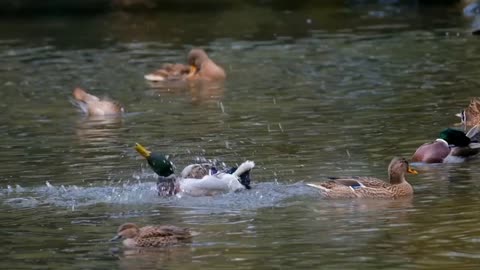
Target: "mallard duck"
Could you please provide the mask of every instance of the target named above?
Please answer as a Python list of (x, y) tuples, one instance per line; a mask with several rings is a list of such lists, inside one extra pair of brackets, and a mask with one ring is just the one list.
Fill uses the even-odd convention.
[(73, 104), (79, 108), (83, 112), (90, 116), (95, 116), (120, 115), (124, 113), (124, 108), (116, 102), (98, 98), (98, 97), (88, 93), (81, 88), (78, 87), (74, 89), (73, 94), (74, 99)]
[(200, 49), (192, 49), (188, 55), (188, 65), (180, 64), (164, 64), (161, 69), (156, 70), (152, 73), (145, 75), (145, 79), (149, 81), (193, 81), (197, 80), (210, 81), (221, 81), (226, 78), (226, 74), (224, 70), (210, 59), (204, 50)]
[(479, 130), (479, 126), (473, 126), (466, 134), (462, 131), (450, 128), (443, 130), (440, 134), (439, 138), (432, 142), (423, 144), (416, 150), (411, 159), (412, 162), (435, 163), (458, 163), (463, 162), (468, 158), (480, 152), (480, 145), (478, 141), (480, 135)]
[(472, 126), (476, 125), (480, 123), (480, 98), (476, 97), (475, 97), (470, 100), (470, 104), (466, 108), (456, 115), (457, 116), (461, 118), (461, 123), (467, 126)]
[(170, 160), (163, 154), (150, 152), (141, 145), (137, 143), (135, 147), (138, 153), (144, 157), (152, 169), (158, 176), (157, 188), (159, 196), (170, 196), (179, 193), (187, 194), (191, 196), (210, 196), (222, 193), (232, 192), (246, 189), (250, 189), (250, 172), (255, 165), (253, 161), (245, 161), (239, 167), (235, 167), (224, 171), (218, 171), (215, 167), (210, 164), (192, 164), (185, 167), (178, 178), (174, 173), (174, 167)]
[(147, 226), (139, 228), (135, 223), (126, 223), (118, 227), (117, 235), (110, 240), (113, 241), (123, 239), (123, 245), (128, 248), (149, 247), (153, 248), (156, 247), (162, 247), (191, 239), (192, 235), (188, 228), (182, 228), (171, 225), (155, 226)]
[(388, 167), (388, 173), (389, 183), (383, 181), (379, 179), (370, 177), (360, 177), (338, 178), (328, 181), (316, 184), (312, 183), (306, 185), (319, 189), (321, 194), (330, 199), (353, 198), (389, 199), (396, 199), (398, 198), (412, 196), (414, 191), (411, 185), (405, 180), (405, 173), (417, 174), (418, 172), (410, 167), (407, 161), (403, 158), (393, 158)]

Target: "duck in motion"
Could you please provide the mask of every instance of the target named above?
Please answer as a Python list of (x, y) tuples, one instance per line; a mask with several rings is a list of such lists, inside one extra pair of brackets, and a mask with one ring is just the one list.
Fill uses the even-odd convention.
[(164, 154), (151, 152), (141, 145), (137, 143), (135, 147), (136, 151), (145, 158), (152, 169), (158, 176), (157, 188), (159, 196), (171, 196), (180, 193), (192, 196), (211, 196), (219, 194), (238, 191), (246, 189), (250, 189), (250, 172), (255, 166), (254, 161), (245, 161), (240, 166), (231, 168), (224, 171), (218, 171), (212, 164), (190, 164), (183, 169), (179, 177), (174, 174), (174, 167), (172, 163)]
[(413, 195), (414, 191), (412, 187), (406, 180), (405, 175), (406, 173), (417, 174), (418, 172), (410, 167), (408, 162), (403, 158), (393, 158), (388, 167), (388, 183), (376, 178), (370, 177), (358, 177), (336, 178), (329, 181), (318, 183), (310, 183), (306, 185), (317, 188), (325, 198), (332, 199), (357, 198), (382, 199), (395, 199), (407, 197), (411, 197)]
[(480, 149), (480, 126), (473, 126), (466, 134), (462, 131), (450, 128), (445, 129), (440, 133), (439, 138), (432, 142), (426, 143), (422, 145), (416, 150), (411, 159), (412, 162), (435, 163), (460, 163), (465, 161), (469, 158), (479, 153)]
[(476, 97), (475, 97), (471, 99), (469, 104), (466, 108), (456, 115), (457, 116), (461, 118), (461, 123), (465, 125), (470, 127), (475, 125), (480, 124), (480, 98)]
[(79, 108), (81, 111), (89, 116), (118, 116), (124, 114), (124, 109), (121, 105), (116, 102), (106, 99), (101, 99), (94, 95), (88, 93), (83, 89), (78, 87), (73, 90), (73, 96), (74, 100), (72, 102), (75, 106)]
[(221, 81), (225, 80), (226, 76), (224, 69), (219, 66), (209, 58), (206, 52), (201, 49), (193, 49), (189, 52), (187, 60), (188, 65), (180, 64), (165, 64), (159, 69), (149, 74), (145, 75), (146, 80), (155, 82), (174, 81)]
[(187, 241), (192, 238), (192, 234), (188, 228), (181, 228), (173, 225), (153, 226), (138, 227), (135, 223), (126, 223), (118, 227), (117, 235), (110, 240), (113, 241), (122, 239), (123, 245), (128, 248), (155, 248), (162, 247)]

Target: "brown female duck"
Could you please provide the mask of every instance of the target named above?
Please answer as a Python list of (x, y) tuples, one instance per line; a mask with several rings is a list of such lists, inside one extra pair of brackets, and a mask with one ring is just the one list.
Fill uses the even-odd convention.
[(123, 239), (123, 245), (128, 248), (149, 247), (153, 248), (158, 247), (162, 247), (191, 239), (192, 235), (188, 228), (182, 228), (171, 225), (155, 226), (147, 226), (139, 228), (135, 223), (125, 223), (118, 228), (117, 235), (111, 239), (111, 241)]
[(470, 103), (466, 108), (456, 115), (457, 116), (461, 118), (461, 123), (467, 126), (472, 126), (476, 125), (480, 123), (480, 98), (476, 97), (475, 97), (470, 100)]
[(321, 194), (326, 198), (331, 199), (354, 198), (387, 199), (395, 199), (412, 196), (414, 192), (412, 186), (405, 180), (405, 174), (408, 173), (417, 174), (417, 171), (410, 168), (408, 162), (403, 158), (394, 158), (389, 164), (388, 169), (389, 183), (383, 181), (379, 179), (370, 177), (358, 177), (340, 178), (315, 184), (311, 183), (306, 185), (319, 189)]
[(116, 102), (105, 99), (101, 99), (93, 95), (88, 93), (81, 88), (78, 87), (74, 89), (73, 94), (74, 99), (73, 101), (74, 105), (78, 107), (82, 111), (90, 116), (105, 116), (109, 115), (111, 116), (120, 115), (124, 113), (124, 108)]
[(145, 75), (145, 79), (149, 81), (154, 81), (158, 82), (163, 81), (194, 81), (198, 80), (207, 81), (220, 81), (225, 80), (226, 74), (224, 70), (210, 59), (204, 50), (200, 49), (192, 49), (188, 55), (188, 65), (180, 64), (164, 64), (161, 69), (156, 70), (152, 73)]

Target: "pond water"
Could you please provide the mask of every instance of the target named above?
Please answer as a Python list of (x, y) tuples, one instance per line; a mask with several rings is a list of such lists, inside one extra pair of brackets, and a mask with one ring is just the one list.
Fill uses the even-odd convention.
[[(416, 192), (414, 199), (397, 201), (326, 201), (303, 182), (325, 180), (327, 176), (352, 175), (386, 177), (386, 167), (393, 156), (409, 157), (420, 144), (434, 139), (441, 130), (458, 122), (455, 114), (468, 104), (469, 97), (480, 95), (480, 50), (478, 38), (469, 34), (470, 22), (457, 6), (427, 6), (386, 1), (381, 5), (347, 0), (347, 4), (308, 4), (291, 7), (261, 5), (198, 11), (170, 10), (147, 13), (114, 13), (90, 15), (3, 17), (0, 26), (0, 135), (0, 234), (4, 239), (0, 249), (0, 265), (9, 269), (261, 269), (466, 269), (480, 265), (480, 232), (479, 221), (480, 159), (475, 159), (465, 164), (418, 166), (419, 175), (408, 177)], [(198, 160), (212, 159), (232, 165), (248, 159), (257, 162), (252, 174), (254, 185), (250, 191), (213, 197), (164, 199), (156, 196), (155, 175), (133, 148), (135, 141), (169, 154), (178, 168)], [(142, 76), (165, 62), (184, 62), (189, 49), (195, 46), (205, 48), (211, 57), (226, 69), (229, 78), (222, 86), (205, 88), (157, 87), (146, 82)], [(187, 226), (199, 233), (191, 243), (160, 250), (137, 252), (126, 250), (108, 241), (123, 222)], [(93, 93), (120, 101), (128, 113), (121, 119), (87, 119), (70, 104), (71, 91), (77, 86), (84, 87)]]

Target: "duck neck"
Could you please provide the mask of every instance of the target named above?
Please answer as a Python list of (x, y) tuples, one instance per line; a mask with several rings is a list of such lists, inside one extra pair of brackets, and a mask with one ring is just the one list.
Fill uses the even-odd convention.
[(440, 138), (438, 138), (434, 141), (439, 142), (440, 142), (444, 144), (448, 147), (449, 147), (449, 143), (445, 140)]
[(391, 171), (389, 171), (389, 180), (390, 184), (400, 184), (406, 182), (405, 178), (405, 174), (403, 173), (399, 173)]

